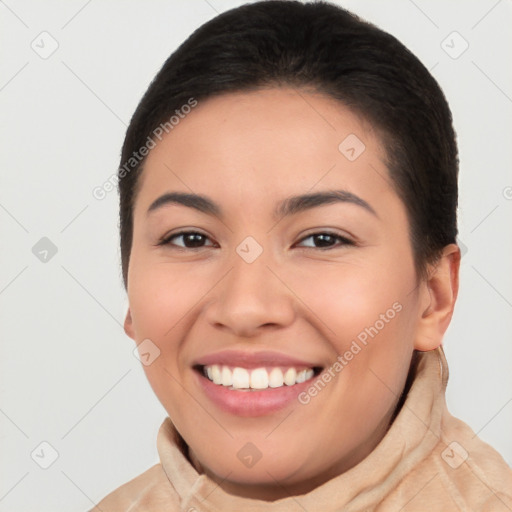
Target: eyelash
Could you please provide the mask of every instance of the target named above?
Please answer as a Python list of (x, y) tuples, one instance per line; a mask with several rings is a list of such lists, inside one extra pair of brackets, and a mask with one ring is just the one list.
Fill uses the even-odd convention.
[[(184, 235), (199, 235), (205, 238), (210, 238), (206, 235), (197, 231), (180, 231), (169, 236), (162, 238), (157, 245), (160, 246), (170, 246), (174, 249), (185, 251), (186, 250), (198, 250), (212, 246), (196, 247), (182, 247), (171, 244), (171, 240)], [(297, 242), (300, 243), (309, 238), (320, 235), (327, 235), (343, 242), (341, 245), (328, 247), (305, 247), (308, 248), (322, 250), (322, 251), (334, 249), (343, 246), (355, 246), (356, 244), (346, 237), (327, 231), (320, 231), (309, 234)]]

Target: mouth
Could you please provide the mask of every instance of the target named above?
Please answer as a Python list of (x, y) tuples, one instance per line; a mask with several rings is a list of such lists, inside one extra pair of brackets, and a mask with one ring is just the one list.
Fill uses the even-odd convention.
[(218, 364), (212, 364), (210, 365), (194, 365), (193, 369), (216, 386), (220, 386), (231, 391), (251, 392), (288, 387), (292, 387), (310, 381), (320, 374), (323, 368), (319, 366), (310, 367), (292, 366), (265, 366), (254, 368), (247, 368), (239, 366), (234, 366)]
[(313, 385), (316, 378), (322, 372), (323, 368), (318, 366), (309, 367), (293, 366), (262, 366), (250, 368), (220, 364), (211, 364), (207, 365), (193, 365), (193, 372), (196, 376), (196, 384), (206, 398), (222, 412), (239, 417), (261, 417), (268, 416), (291, 407), (303, 407), (298, 400), (301, 394), (305, 392), (309, 386)]
[(319, 363), (298, 358), (282, 352), (267, 350), (253, 351), (229, 349), (199, 357), (191, 364), (197, 387), (206, 399), (223, 412), (238, 416), (254, 417), (270, 415), (289, 407), (300, 405), (298, 398), (313, 382), (324, 369)]

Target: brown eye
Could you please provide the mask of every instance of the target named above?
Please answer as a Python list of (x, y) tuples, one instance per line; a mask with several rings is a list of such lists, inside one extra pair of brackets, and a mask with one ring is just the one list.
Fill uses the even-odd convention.
[[(200, 248), (205, 247), (204, 242), (209, 239), (207, 236), (201, 233), (192, 231), (181, 231), (183, 232), (176, 233), (163, 239), (158, 245), (172, 245), (181, 248), (189, 249)], [(175, 240), (181, 240), (181, 245), (179, 242), (178, 244), (173, 242)], [(213, 244), (209, 245), (213, 247)]]
[[(353, 242), (345, 237), (333, 233), (325, 232), (320, 232), (318, 233), (314, 233), (303, 238), (300, 242), (301, 243), (309, 239), (313, 239), (313, 244), (306, 245), (306, 247), (318, 248), (320, 249), (324, 248), (328, 249), (338, 247), (336, 246), (351, 245), (355, 245)], [(336, 245), (336, 241), (342, 242)]]

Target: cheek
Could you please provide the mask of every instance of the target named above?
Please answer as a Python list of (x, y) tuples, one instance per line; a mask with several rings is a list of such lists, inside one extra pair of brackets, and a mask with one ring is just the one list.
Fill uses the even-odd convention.
[(207, 292), (210, 287), (206, 277), (201, 275), (199, 268), (193, 272), (179, 264), (154, 261), (143, 263), (134, 259), (129, 292), (129, 299), (136, 332), (138, 338), (154, 338), (161, 341), (174, 337), (174, 332), (183, 330), (182, 324), (187, 322), (187, 314), (191, 309)]
[(179, 419), (186, 416), (187, 410), (183, 397), (184, 366), (180, 364), (181, 342), (190, 328), (190, 310), (200, 297), (208, 288), (205, 283), (200, 283), (188, 272), (181, 270), (178, 264), (172, 266), (153, 261), (145, 264), (134, 259), (134, 264), (130, 286), (129, 299), (135, 334), (138, 343), (148, 338), (158, 347), (159, 355), (150, 365), (142, 366), (151, 387), (166, 411), (181, 426)]
[(368, 405), (394, 398), (387, 387), (399, 391), (406, 373), (413, 346), (415, 331), (415, 296), (411, 291), (414, 273), (404, 264), (400, 273), (398, 263), (391, 258), (380, 257), (378, 262), (368, 260), (334, 265), (324, 265), (323, 270), (302, 271), (300, 280), (296, 279), (293, 288), (314, 315), (310, 323), (321, 330), (321, 334), (338, 355), (333, 357), (333, 365), (337, 356), (342, 356), (343, 370), (337, 365), (337, 375), (343, 375), (341, 379), (336, 379), (340, 394), (346, 397), (359, 397), (359, 401), (348, 400), (345, 405), (349, 407), (366, 402)]
[(335, 347), (341, 350), (345, 349), (347, 341), (356, 337), (367, 328), (377, 323), (379, 330), (383, 330), (381, 316), (392, 321), (385, 323), (386, 328), (393, 323), (396, 324), (395, 317), (400, 316), (396, 309), (403, 309), (411, 287), (407, 268), (403, 268), (401, 273), (397, 271), (395, 263), (380, 257), (378, 261), (374, 258), (347, 260), (334, 263), (314, 262), (289, 274), (287, 279), (294, 291), (301, 300), (317, 317), (313, 324), (319, 326), (319, 319), (326, 329), (326, 337), (333, 339)]
[(129, 279), (129, 299), (134, 331), (137, 343), (148, 338), (159, 349), (159, 355), (151, 364), (142, 366), (149, 382), (156, 394), (168, 410), (173, 407), (170, 397), (179, 395), (182, 390), (179, 384), (183, 379), (184, 366), (179, 364), (181, 341), (192, 327), (193, 315), (191, 311), (200, 298), (206, 294), (211, 285), (195, 273), (185, 270), (181, 265), (144, 260), (136, 254), (131, 263), (132, 267)]

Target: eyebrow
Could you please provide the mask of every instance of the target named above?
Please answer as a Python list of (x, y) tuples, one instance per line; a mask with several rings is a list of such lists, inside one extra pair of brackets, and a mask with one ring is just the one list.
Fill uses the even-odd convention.
[[(379, 216), (369, 203), (358, 196), (346, 190), (330, 190), (319, 192), (292, 196), (279, 202), (273, 213), (273, 217), (277, 218), (291, 216), (320, 206), (337, 203), (345, 203), (354, 204), (363, 208), (379, 219)], [(220, 206), (207, 196), (192, 193), (174, 192), (168, 192), (154, 200), (149, 207), (146, 214), (148, 214), (168, 204), (177, 204), (192, 208), (206, 214), (223, 218), (223, 212)]]

